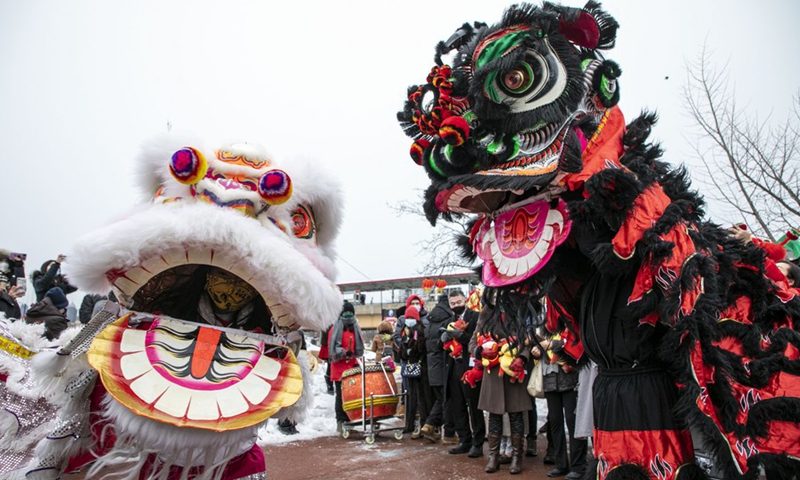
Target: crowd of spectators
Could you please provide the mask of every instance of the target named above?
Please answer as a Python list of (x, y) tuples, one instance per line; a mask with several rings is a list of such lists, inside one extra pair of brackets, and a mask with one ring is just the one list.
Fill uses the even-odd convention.
[[(590, 361), (571, 366), (560, 358), (564, 343), (556, 332), (548, 332), (542, 327), (531, 329), (510, 363), (504, 366), (499, 360), (503, 350), (488, 347), (493, 343), (482, 341), (481, 336), (503, 337), (502, 316), (493, 311), (493, 305), (484, 298), (481, 313), (467, 309), (464, 292), (453, 289), (439, 297), (431, 309), (419, 295), (410, 295), (394, 320), (394, 328), (386, 319), (381, 323), (370, 347), (379, 361), (390, 355), (401, 371), (403, 399), (398, 415), (404, 413), (406, 421), (404, 431), (411, 439), (447, 445), (449, 454), (482, 457), (488, 443), (487, 473), (495, 472), (507, 464), (509, 473), (516, 474), (522, 472), (522, 457), (538, 457), (537, 433), (545, 434), (548, 447), (542, 461), (553, 466), (547, 477), (574, 480), (583, 478), (587, 470), (593, 424), (591, 389), (598, 367)], [(797, 259), (788, 260), (779, 245), (752, 239), (748, 234), (732, 229), (734, 236), (743, 241), (756, 243), (767, 252), (767, 275), (777, 283), (784, 282), (800, 295), (800, 267)], [(536, 401), (526, 384), (536, 362), (541, 362), (543, 393), (547, 406), (547, 421), (538, 429)], [(340, 401), (337, 397), (337, 420), (339, 428), (347, 418), (339, 409)], [(361, 350), (354, 350), (345, 360), (355, 358)], [(498, 375), (501, 368), (511, 375)], [(337, 378), (334, 372), (331, 376), (335, 384)], [(334, 337), (326, 336), (329, 343)]]

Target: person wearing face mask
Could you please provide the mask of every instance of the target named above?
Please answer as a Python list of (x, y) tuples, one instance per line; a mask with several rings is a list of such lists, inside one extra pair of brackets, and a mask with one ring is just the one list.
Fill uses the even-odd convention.
[(478, 408), (480, 389), (472, 387), (461, 380), (466, 371), (475, 366), (468, 347), (470, 339), (474, 333), (479, 316), (477, 312), (466, 308), (466, 297), (461, 290), (455, 289), (448, 292), (448, 303), (451, 314), (445, 327), (441, 331), (441, 342), (446, 345), (452, 340), (461, 345), (461, 352), (451, 351), (446, 355), (447, 369), (447, 379), (445, 396), (447, 400), (445, 408), (453, 422), (459, 440), (459, 444), (449, 450), (450, 455), (468, 453), (468, 457), (475, 458), (482, 456), (486, 432), (483, 411)]
[[(420, 320), (423, 324), (427, 324), (427, 319), (428, 313), (424, 306), (425, 304), (423, 300), (417, 295), (410, 295), (406, 301), (406, 306), (404, 311), (406, 311), (410, 308), (415, 308), (419, 314)], [(398, 342), (405, 326), (404, 321), (404, 315), (401, 315), (395, 325), (395, 330), (393, 334), (393, 338), (396, 344)]]
[(428, 316), (428, 323), (425, 327), (428, 381), (434, 400), (421, 431), (423, 437), (432, 442), (438, 441), (441, 436), (439, 429), (445, 427), (443, 443), (456, 443), (455, 427), (451, 419), (447, 418), (445, 411), (446, 404), (444, 391), (447, 378), (447, 371), (446, 356), (440, 337), (440, 329), (444, 328), (453, 314), (449, 307), (447, 295), (441, 295), (436, 305)]
[(420, 430), (416, 428), (415, 421), (418, 414), (421, 420), (427, 418), (430, 406), (430, 398), (427, 394), (427, 367), (424, 328), (420, 318), (420, 313), (416, 308), (409, 306), (398, 320), (403, 325), (396, 343), (399, 356), (403, 365), (401, 371), (406, 385), (406, 409), (405, 413), (406, 423), (404, 433), (411, 433), (411, 439), (420, 439)]
[[(401, 371), (405, 364), (400, 354), (401, 346), (401, 339), (405, 326), (405, 312), (412, 308), (416, 309), (419, 314), (419, 320), (423, 325), (427, 324), (427, 312), (424, 301), (417, 295), (410, 295), (406, 300), (406, 306), (398, 310), (399, 317), (395, 323), (394, 331), (392, 335), (393, 345), (397, 358), (401, 365)], [(429, 404), (432, 403), (430, 389), (426, 384), (425, 390), (425, 394)], [(402, 388), (404, 392), (409, 390), (407, 378), (404, 376), (402, 379)], [(427, 371), (424, 376), (427, 378)]]
[(4, 273), (0, 272), (0, 313), (3, 313), (7, 319), (13, 320), (21, 318), (21, 309), (16, 299), (24, 295), (24, 291), (22, 287), (16, 285), (9, 287), (9, 277)]
[(331, 329), (328, 340), (329, 352), (329, 359), (331, 363), (331, 379), (334, 383), (335, 397), (335, 412), (337, 423), (337, 433), (341, 433), (344, 423), (349, 420), (342, 404), (342, 376), (345, 371), (358, 366), (358, 358), (364, 354), (364, 344), (361, 330), (356, 316), (353, 304), (345, 301), (339, 317)]

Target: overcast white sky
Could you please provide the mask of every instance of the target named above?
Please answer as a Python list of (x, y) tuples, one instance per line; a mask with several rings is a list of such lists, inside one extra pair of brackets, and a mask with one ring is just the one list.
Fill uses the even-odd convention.
[[(410, 141), (396, 124), (395, 112), (402, 107), (407, 85), (423, 82), (433, 62), (434, 46), (466, 21), (498, 22), (507, 2), (460, 0), (456, 2), (406, 1), (240, 1), (0, 0), (0, 155), (3, 207), (0, 247), (29, 253), (28, 274), (59, 253), (68, 254), (75, 239), (130, 209), (141, 198), (133, 180), (133, 159), (142, 141), (167, 129), (167, 125), (214, 138), (241, 138), (264, 144), (279, 160), (308, 155), (337, 169), (346, 194), (346, 214), (339, 242), (339, 281), (375, 280), (418, 275), (421, 263), (415, 243), (431, 232), (422, 219), (398, 218), (388, 206), (417, 196), (428, 183), (424, 173), (408, 156)], [(616, 48), (605, 54), (622, 66), (621, 104), (629, 120), (643, 108), (657, 109), (662, 120), (653, 135), (664, 142), (669, 162), (691, 164), (684, 136), (693, 130), (680, 96), (686, 78), (685, 61), (695, 58), (706, 40), (719, 64), (728, 63), (739, 100), (761, 114), (782, 118), (800, 83), (800, 64), (798, 60), (800, 1), (691, 0), (650, 1), (606, 0), (603, 5), (621, 24)]]

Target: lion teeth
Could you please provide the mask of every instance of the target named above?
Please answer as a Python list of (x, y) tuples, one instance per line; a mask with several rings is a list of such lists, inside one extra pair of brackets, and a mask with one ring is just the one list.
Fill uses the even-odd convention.
[(124, 272), (124, 276), (133, 282), (137, 283), (139, 285), (143, 285), (152, 278), (152, 274), (146, 270), (140, 267), (134, 267)]
[(124, 276), (121, 276), (113, 280), (113, 285), (119, 290), (123, 293), (127, 295), (132, 297), (140, 287), (141, 285), (137, 283), (130, 280)]

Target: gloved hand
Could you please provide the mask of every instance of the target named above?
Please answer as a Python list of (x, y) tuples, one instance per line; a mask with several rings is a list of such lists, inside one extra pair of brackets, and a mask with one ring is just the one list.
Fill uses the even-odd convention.
[(471, 369), (465, 372), (462, 377), (462, 382), (468, 384), (472, 388), (476, 388), (478, 382), (482, 381), (483, 373), (483, 368), (479, 368), (476, 366)]
[(511, 363), (508, 368), (515, 374), (510, 380), (512, 382), (522, 382), (525, 377), (525, 371), (524, 367), (525, 365), (525, 361), (523, 357), (517, 356)]
[(444, 328), (440, 328), (440, 330), (439, 330), (441, 334), (440, 339), (443, 344), (445, 344), (451, 340), (453, 339), (452, 332)]

